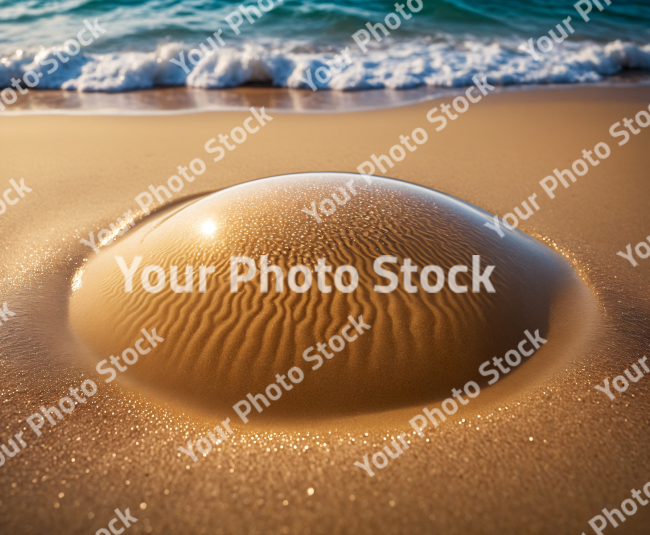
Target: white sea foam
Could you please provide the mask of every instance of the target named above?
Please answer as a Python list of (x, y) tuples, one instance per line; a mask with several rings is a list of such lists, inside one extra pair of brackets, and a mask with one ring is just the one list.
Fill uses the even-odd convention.
[[(604, 45), (591, 42), (568, 42), (536, 60), (531, 56), (516, 49), (520, 42), (482, 42), (450, 39), (433, 43), (424, 39), (398, 42), (361, 54), (352, 47), (350, 54), (354, 63), (325, 83), (314, 80), (317, 88), (343, 90), (384, 88), (401, 89), (423, 86), (438, 87), (454, 87), (470, 85), (473, 75), (486, 74), (490, 83), (501, 85), (526, 84), (599, 82), (626, 69), (650, 70), (650, 44), (642, 45), (617, 40)], [(193, 65), (188, 62), (189, 73), (170, 61), (185, 52), (185, 60), (192, 47), (179, 43), (166, 43), (152, 52), (117, 52), (105, 54), (81, 53), (62, 64), (51, 49), (43, 49), (37, 52), (17, 54), (0, 59), (0, 87), (10, 87), (12, 77), (19, 78), (30, 69), (42, 74), (38, 87), (85, 91), (119, 92), (171, 85), (198, 88), (225, 88), (254, 83), (293, 88), (308, 87), (301, 80), (310, 68), (312, 76), (316, 69), (332, 59), (338, 51), (318, 51), (302, 42), (277, 42), (269, 41), (222, 49)], [(46, 60), (57, 60), (58, 68), (49, 75), (53, 64)]]

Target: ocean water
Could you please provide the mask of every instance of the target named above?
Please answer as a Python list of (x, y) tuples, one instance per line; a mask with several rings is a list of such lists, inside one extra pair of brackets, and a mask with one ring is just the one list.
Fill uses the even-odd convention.
[[(10, 87), (12, 78), (20, 79), (31, 69), (39, 78), (30, 77), (38, 88), (115, 92), (170, 86), (221, 88), (253, 85), (340, 90), (429, 87), (459, 87), (471, 84), (473, 75), (486, 75), (491, 84), (508, 85), (600, 82), (629, 71), (650, 74), (650, 0), (602, 1), (603, 12), (593, 5), (589, 23), (582, 20), (571, 1), (531, 0), (425, 0), (417, 13), (404, 6), (409, 21), (397, 14), (401, 24), (378, 43), (372, 36), (365, 52), (351, 37), (369, 22), (376, 24), (395, 11), (395, 1), (334, 0), (319, 2), (304, 0), (259, 0), (267, 10), (251, 24), (238, 10), (240, 5), (259, 7), (257, 1), (192, 0), (180, 2), (168, 0), (66, 0), (58, 1), (28, 0), (14, 1), (0, 0), (0, 87)], [(538, 52), (537, 58), (518, 49), (523, 42), (543, 36), (569, 16), (574, 33), (547, 53)], [(75, 43), (64, 45), (96, 18), (101, 29), (97, 38), (73, 55)], [(336, 55), (348, 47), (347, 61)], [(221, 31), (222, 45), (213, 34)]]

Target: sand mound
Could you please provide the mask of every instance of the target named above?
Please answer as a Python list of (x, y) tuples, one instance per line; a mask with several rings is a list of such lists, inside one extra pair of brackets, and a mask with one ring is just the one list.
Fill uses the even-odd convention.
[[(305, 379), (264, 412), (264, 417), (281, 416), (306, 417), (364, 413), (411, 405), (449, 396), (449, 390), (473, 379), (483, 386), (487, 379), (477, 372), (481, 363), (512, 348), (522, 337), (525, 329), (547, 334), (553, 299), (568, 285), (582, 284), (567, 261), (547, 247), (519, 231), (507, 231), (503, 238), (484, 226), (490, 215), (468, 204), (428, 189), (395, 180), (376, 178), (369, 185), (357, 174), (305, 174), (263, 179), (230, 188), (152, 216), (84, 266), (80, 284), (71, 297), (70, 316), (74, 330), (94, 354), (92, 364), (133, 347), (142, 330), (155, 328), (165, 341), (116, 378), (159, 395), (217, 413), (225, 411), (248, 394), (264, 393), (267, 386), (294, 366), (304, 371)], [(304, 351), (339, 335), (352, 315), (372, 327), (323, 362), (316, 370), (303, 357)], [(249, 256), (258, 272), (231, 292), (231, 258)], [(284, 272), (284, 291), (276, 292), (274, 277), (269, 277), (269, 292), (262, 292), (259, 270), (264, 255)], [(381, 294), (373, 287), (390, 282), (378, 274), (374, 262), (382, 255), (396, 256), (398, 263), (384, 266), (399, 277), (397, 288)], [(286, 278), (290, 268), (305, 265), (313, 275), (312, 286), (301, 294), (291, 289)], [(355, 267), (359, 280), (357, 288), (347, 293), (336, 288), (333, 273), (342, 265)], [(156, 294), (143, 288), (142, 271), (153, 264), (163, 269), (166, 282)], [(476, 255), (480, 257), (480, 273), (495, 265), (490, 278), (494, 293), (481, 284), (474, 293), (472, 270)], [(433, 272), (423, 285), (420, 276), (423, 266), (438, 265), (447, 280), (440, 291), (430, 292), (437, 279)], [(193, 266), (192, 292), (175, 292), (170, 283), (171, 266), (177, 266), (177, 285), (186, 285), (185, 267)], [(318, 287), (316, 270), (320, 258), (333, 270), (325, 276), (332, 290), (329, 294)], [(127, 268), (142, 257), (134, 272), (132, 292), (125, 291), (125, 277), (115, 257), (122, 257)], [(407, 258), (417, 267), (410, 292), (399, 269)], [(456, 275), (457, 284), (467, 286), (466, 293), (457, 293), (448, 279), (450, 269), (459, 265), (469, 269)], [(199, 266), (214, 266), (214, 272), (205, 276), (205, 292), (200, 291)], [(145, 278), (153, 289), (160, 280), (154, 273)], [(352, 280), (348, 273), (338, 282), (347, 286)], [(302, 274), (296, 278), (297, 284), (305, 282)], [(243, 263), (237, 273), (247, 273)]]

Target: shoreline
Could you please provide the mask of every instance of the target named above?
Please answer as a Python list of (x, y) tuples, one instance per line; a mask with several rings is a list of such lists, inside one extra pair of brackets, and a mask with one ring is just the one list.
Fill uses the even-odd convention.
[[(462, 95), (469, 86), (460, 86), (456, 88), (430, 87), (419, 87), (408, 89), (379, 89), (352, 91), (296, 89), (262, 86), (242, 86), (226, 89), (198, 89), (183, 87), (154, 88), (117, 93), (68, 91), (62, 90), (30, 90), (13, 105), (0, 112), (0, 117), (52, 115), (87, 116), (163, 116), (218, 112), (237, 112), (246, 111), (251, 107), (265, 107), (267, 111), (277, 113), (340, 114), (358, 111), (371, 111), (409, 106)], [(599, 82), (568, 84), (534, 84), (495, 86), (493, 93), (518, 93), (589, 89), (594, 88), (614, 89), (650, 86), (650, 76), (635, 71)]]

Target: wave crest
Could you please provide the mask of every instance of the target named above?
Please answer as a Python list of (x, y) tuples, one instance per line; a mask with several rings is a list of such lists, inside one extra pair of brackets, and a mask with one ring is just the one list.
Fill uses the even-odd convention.
[[(341, 72), (329, 68), (332, 62), (337, 65), (335, 49), (320, 50), (301, 42), (259, 42), (224, 48), (212, 53), (204, 44), (204, 51), (179, 43), (166, 43), (152, 52), (116, 52), (104, 54), (87, 54), (82, 51), (62, 63), (60, 48), (43, 49), (33, 54), (18, 53), (0, 59), (0, 87), (11, 87), (13, 79), (22, 79), (25, 72), (32, 70), (39, 75), (38, 88), (86, 91), (118, 92), (168, 86), (185, 86), (195, 88), (224, 88), (255, 84), (292, 88), (310, 88), (344, 90), (367, 89), (404, 89), (422, 86), (437, 87), (457, 87), (471, 84), (473, 76), (486, 74), (490, 83), (500, 85), (597, 82), (628, 69), (650, 71), (650, 44), (642, 45), (617, 40), (603, 45), (590, 42), (566, 43), (549, 54), (541, 54), (539, 60), (517, 49), (519, 42), (497, 42), (485, 43), (472, 40), (450, 40), (435, 42), (425, 39), (391, 43), (390, 47), (378, 47), (365, 54), (350, 52), (352, 62)], [(204, 58), (194, 51), (190, 62), (187, 55), (193, 50), (199, 50)]]

